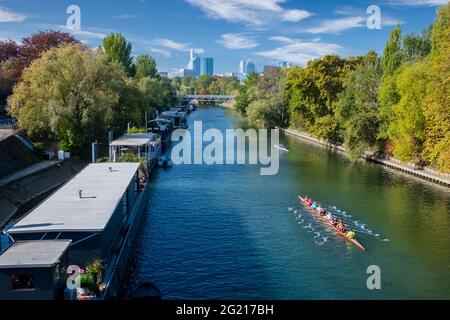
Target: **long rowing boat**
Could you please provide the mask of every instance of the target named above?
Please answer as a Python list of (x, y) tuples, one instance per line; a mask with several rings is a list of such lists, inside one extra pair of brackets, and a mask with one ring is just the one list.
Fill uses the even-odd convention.
[(342, 232), (338, 229), (330, 222), (328, 221), (309, 205), (307, 203), (303, 197), (299, 196), (298, 197), (300, 201), (310, 213), (322, 220), (326, 225), (330, 227), (335, 231), (342, 237), (355, 246), (355, 247), (364, 252), (366, 250), (357, 240), (349, 238), (346, 234)]

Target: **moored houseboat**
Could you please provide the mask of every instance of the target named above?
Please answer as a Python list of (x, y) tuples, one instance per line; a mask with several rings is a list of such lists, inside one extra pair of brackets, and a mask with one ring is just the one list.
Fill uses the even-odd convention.
[(161, 136), (156, 133), (139, 133), (137, 134), (126, 134), (115, 140), (110, 143), (110, 153), (112, 162), (138, 162), (143, 160), (147, 160), (146, 162), (150, 171), (156, 164), (162, 152)]
[[(24, 299), (28, 300), (51, 299), (104, 299), (116, 297), (119, 293), (121, 280), (126, 277), (127, 264), (140, 220), (144, 213), (147, 203), (147, 174), (140, 163), (98, 163), (89, 165), (20, 220), (4, 232), (10, 239), (10, 244), (0, 255), (0, 299)], [(80, 280), (75, 283), (75, 287), (70, 287), (67, 280), (78, 269)], [(92, 273), (89, 266), (96, 261), (100, 261), (102, 269)]]
[(187, 117), (187, 113), (183, 111), (175, 110), (169, 110), (171, 111), (166, 111), (162, 113), (161, 113), (160, 117), (171, 121), (174, 129), (187, 129), (188, 127)]

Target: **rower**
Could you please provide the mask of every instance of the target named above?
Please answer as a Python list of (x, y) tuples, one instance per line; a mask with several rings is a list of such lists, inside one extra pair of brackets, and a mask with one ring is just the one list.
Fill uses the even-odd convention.
[(342, 232), (345, 233), (345, 228), (342, 222), (339, 222), (338, 226), (337, 224), (337, 229)]
[(356, 234), (352, 228), (347, 234), (347, 237), (351, 239), (354, 239), (356, 236)]
[(331, 213), (327, 211), (326, 210), (326, 214), (325, 219), (330, 222), (333, 221), (333, 217)]
[(324, 214), (324, 209), (319, 205), (317, 209), (317, 211), (322, 217)]
[(310, 206), (314, 209), (317, 209), (318, 206), (316, 202), (315, 202)]

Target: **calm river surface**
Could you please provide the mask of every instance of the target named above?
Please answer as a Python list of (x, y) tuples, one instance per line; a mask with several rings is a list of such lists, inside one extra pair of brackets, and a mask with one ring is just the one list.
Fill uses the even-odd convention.
[[(259, 166), (225, 166), (189, 165), (177, 166), (167, 171), (160, 170), (153, 176), (149, 208), (135, 253), (138, 258), (134, 281), (150, 281), (160, 288), (164, 299), (436, 299), (450, 299), (450, 193), (447, 189), (371, 164), (351, 162), (344, 156), (290, 137), (282, 137), (281, 142), (291, 150), (281, 156), (279, 174), (274, 176), (260, 176)], [(371, 234), (359, 234), (358, 238), (368, 251), (363, 253), (350, 246), (342, 239), (323, 227), (322, 223), (313, 219), (297, 201), (296, 194), (306, 194), (344, 210), (351, 220), (363, 225)], [(225, 129), (243, 127), (242, 121), (229, 110), (217, 107), (207, 107), (190, 115), (190, 131), (194, 121), (202, 120), (204, 129), (211, 128)], [(371, 291), (366, 287), (367, 268), (370, 264), (381, 267), (382, 289)]]

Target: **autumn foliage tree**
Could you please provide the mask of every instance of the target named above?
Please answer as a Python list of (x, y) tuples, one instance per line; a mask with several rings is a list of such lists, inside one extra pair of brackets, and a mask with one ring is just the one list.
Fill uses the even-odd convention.
[(9, 111), (18, 121), (19, 127), (32, 137), (38, 139), (45, 137), (55, 137), (59, 142), (61, 148), (79, 152), (83, 145), (90, 141), (106, 130), (107, 125), (112, 122), (112, 115), (113, 107), (119, 102), (118, 87), (123, 85), (124, 74), (120, 66), (108, 62), (106, 55), (100, 52), (93, 52), (79, 44), (69, 44), (62, 47), (50, 49), (25, 70), (22, 81), (16, 86), (9, 102)]
[(7, 97), (12, 93), (13, 87), (20, 79), (24, 68), (28, 67), (33, 61), (41, 56), (41, 54), (52, 48), (54, 48), (67, 43), (79, 43), (76, 39), (69, 34), (64, 32), (50, 30), (36, 33), (30, 36), (23, 38), (20, 44), (19, 44), (12, 40), (0, 41), (0, 114), (6, 103)]

